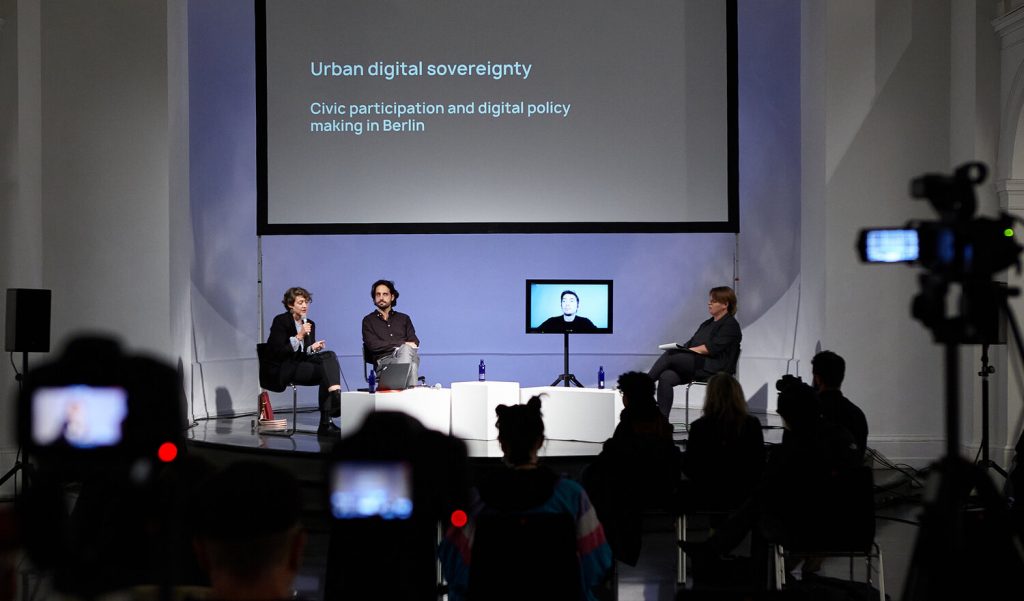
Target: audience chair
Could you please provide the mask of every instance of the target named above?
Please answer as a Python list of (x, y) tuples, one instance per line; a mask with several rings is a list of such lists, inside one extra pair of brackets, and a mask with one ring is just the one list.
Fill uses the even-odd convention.
[(477, 523), (472, 552), (472, 567), (469, 574), (468, 597), (472, 599), (485, 599), (494, 601), (527, 599), (557, 601), (582, 598), (580, 568), (576, 550), (576, 536), (574, 519), (570, 514), (547, 513), (481, 514)]
[[(749, 582), (750, 591), (770, 590), (771, 584), (768, 578), (774, 565), (767, 565), (775, 550), (763, 538), (756, 536), (751, 532), (728, 554), (738, 560), (743, 559), (749, 562), (743, 567), (750, 572), (740, 580)], [(678, 513), (675, 523), (677, 543), (687, 540), (690, 518), (696, 518), (698, 522), (707, 521), (709, 534), (714, 527), (729, 518), (731, 512), (727, 510), (695, 509)], [(690, 574), (687, 565), (687, 556), (681, 547), (677, 544), (676, 549), (677, 555), (676, 559), (677, 587), (684, 587)]]
[[(267, 368), (270, 351), (268, 343), (258, 343), (256, 347), (259, 364), (259, 381), (262, 388), (271, 392), (281, 393), (291, 387), (292, 393), (291, 421), (289, 427), (283, 430), (268, 430), (260, 429), (261, 435), (291, 437), (297, 432), (315, 434), (315, 431), (298, 430), (296, 417), (297, 411), (297, 384), (290, 382), (282, 388), (270, 377)], [(257, 418), (261, 408), (257, 406)]]
[(849, 580), (854, 581), (854, 560), (861, 557), (865, 562), (865, 580), (868, 585), (873, 585), (874, 564), (877, 559), (878, 588), (880, 601), (885, 601), (884, 565), (881, 550), (875, 540), (874, 493), (872, 468), (863, 466), (838, 474), (833, 479), (830, 495), (831, 501), (818, 518), (818, 523), (809, 525), (804, 531), (817, 533), (813, 540), (801, 540), (799, 536), (785, 547), (781, 544), (775, 545), (774, 560), (777, 587), (781, 589), (785, 585), (786, 577), (785, 559), (802, 557), (845, 558), (849, 559)]

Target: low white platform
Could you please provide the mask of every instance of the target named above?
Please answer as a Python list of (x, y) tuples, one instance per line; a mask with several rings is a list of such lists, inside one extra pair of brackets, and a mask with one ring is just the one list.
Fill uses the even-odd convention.
[(466, 440), (496, 440), (497, 436), (495, 408), (501, 404), (507, 405), (518, 404), (520, 400), (520, 385), (516, 382), (480, 381), (456, 382), (451, 384), (451, 434)]
[(523, 404), (536, 395), (545, 395), (542, 399), (542, 410), (545, 426), (545, 435), (548, 439), (594, 442), (602, 442), (611, 437), (619, 420), (619, 414), (623, 408), (621, 394), (616, 390), (606, 389), (553, 387), (544, 387), (522, 388), (520, 396)]
[(397, 392), (381, 392), (377, 393), (359, 392), (345, 392), (341, 393), (340, 435), (344, 437), (358, 431), (367, 415), (375, 411), (400, 411), (406, 413), (420, 421), (427, 428), (445, 433), (451, 433), (451, 390), (420, 387)]

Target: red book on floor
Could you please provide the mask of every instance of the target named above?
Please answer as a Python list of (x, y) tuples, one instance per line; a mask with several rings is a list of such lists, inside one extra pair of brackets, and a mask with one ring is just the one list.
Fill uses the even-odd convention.
[(268, 391), (262, 391), (259, 396), (260, 415), (259, 420), (271, 420), (275, 419)]

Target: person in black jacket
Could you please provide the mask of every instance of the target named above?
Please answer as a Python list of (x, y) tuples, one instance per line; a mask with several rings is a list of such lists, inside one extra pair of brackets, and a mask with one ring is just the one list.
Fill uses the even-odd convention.
[(708, 310), (711, 317), (702, 323), (690, 339), (684, 344), (685, 350), (668, 350), (655, 362), (648, 373), (657, 383), (657, 398), (659, 407), (664, 415), (668, 418), (673, 402), (673, 387), (695, 380), (704, 381), (712, 375), (721, 371), (731, 374), (735, 372), (735, 364), (738, 358), (742, 333), (735, 316), (737, 309), (737, 296), (730, 287), (720, 286), (709, 290)]
[(602, 452), (582, 473), (582, 482), (596, 510), (616, 559), (630, 565), (636, 565), (640, 554), (642, 538), (642, 516), (645, 509), (667, 509), (679, 483), (680, 456), (672, 436), (672, 428), (667, 419), (659, 410), (654, 397), (654, 382), (646, 373), (628, 372), (618, 376), (618, 388), (622, 395), (624, 408), (612, 437), (604, 442)]
[(815, 355), (812, 360), (812, 383), (819, 396), (822, 416), (847, 429), (853, 437), (857, 446), (860, 460), (864, 458), (868, 433), (868, 425), (863, 411), (845, 397), (840, 389), (845, 375), (845, 360), (834, 352), (827, 350)]
[(325, 340), (316, 340), (316, 324), (306, 316), (313, 297), (310, 292), (300, 287), (292, 287), (284, 292), (282, 303), (287, 310), (273, 319), (267, 342), (271, 350), (269, 363), (265, 367), (282, 389), (290, 383), (319, 386), (319, 396), (320, 424), (318, 428), (318, 436), (337, 436), (341, 430), (331, 422), (331, 415), (337, 416), (340, 412), (340, 399), (341, 379), (339, 363), (334, 352), (325, 350)]

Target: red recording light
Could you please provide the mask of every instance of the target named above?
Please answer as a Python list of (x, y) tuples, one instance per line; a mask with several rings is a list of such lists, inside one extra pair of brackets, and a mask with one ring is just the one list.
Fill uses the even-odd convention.
[(177, 457), (178, 451), (177, 447), (174, 443), (168, 442), (164, 442), (159, 448), (157, 453), (159, 460), (165, 463), (168, 463), (172, 461)]
[(462, 510), (456, 510), (452, 512), (450, 519), (452, 526), (460, 528), (465, 526), (468, 520), (467, 514)]

